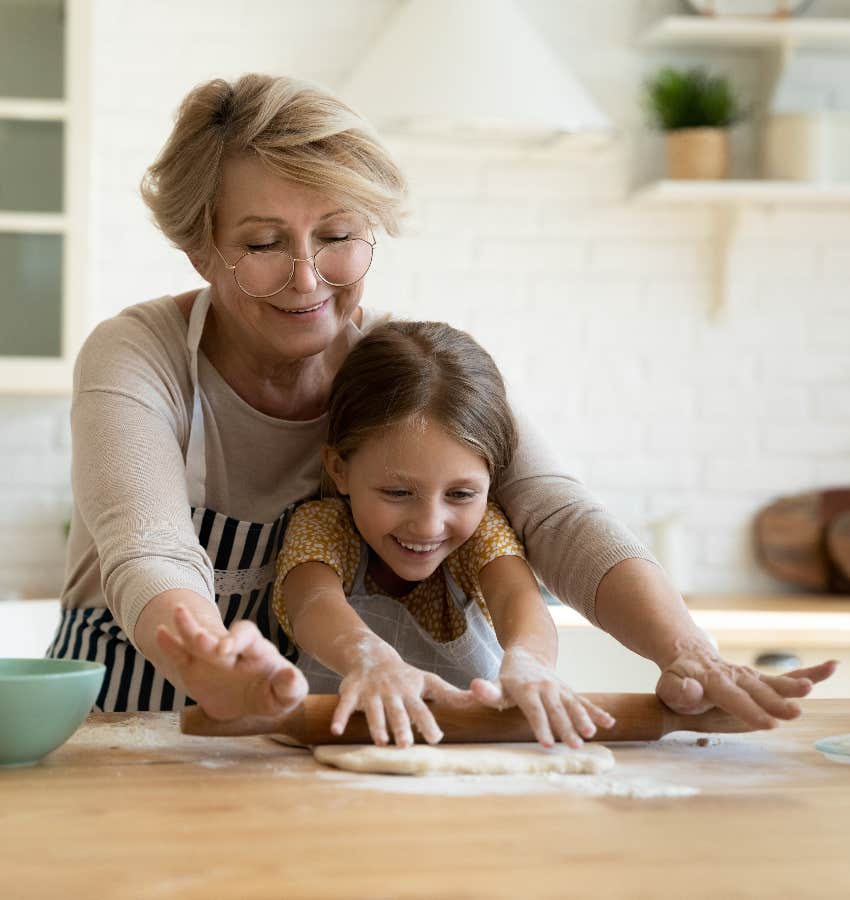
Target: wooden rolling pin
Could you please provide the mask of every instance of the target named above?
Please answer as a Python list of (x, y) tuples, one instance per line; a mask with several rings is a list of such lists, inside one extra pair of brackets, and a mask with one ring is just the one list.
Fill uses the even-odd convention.
[[(362, 712), (353, 714), (343, 735), (333, 735), (329, 729), (338, 696), (313, 694), (306, 697), (303, 703), (290, 714), (280, 717), (243, 717), (231, 720), (213, 720), (198, 706), (184, 708), (181, 713), (181, 731), (186, 734), (209, 736), (234, 736), (268, 734), (284, 734), (301, 745), (371, 743), (365, 716)], [(600, 729), (592, 740), (606, 741), (654, 741), (671, 732), (683, 730), (707, 733), (731, 733), (755, 730), (723, 711), (714, 709), (702, 714), (689, 716), (677, 714), (664, 705), (654, 694), (585, 694), (588, 698), (614, 716), (616, 723), (611, 729)], [(536, 740), (522, 712), (516, 708), (498, 711), (469, 700), (458, 702), (435, 702), (428, 704), (444, 733), (443, 743), (530, 742)], [(422, 742), (421, 735), (415, 734), (416, 740)]]

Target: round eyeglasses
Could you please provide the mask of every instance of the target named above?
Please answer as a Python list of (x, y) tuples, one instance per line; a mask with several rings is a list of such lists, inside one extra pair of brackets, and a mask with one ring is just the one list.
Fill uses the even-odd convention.
[(309, 258), (294, 258), (286, 249), (247, 250), (233, 264), (229, 263), (217, 247), (213, 246), (228, 270), (232, 271), (237, 285), (245, 294), (260, 299), (273, 296), (283, 291), (290, 283), (294, 275), (296, 262), (310, 262), (317, 277), (326, 284), (336, 287), (345, 287), (355, 284), (365, 276), (371, 265), (376, 241), (363, 238), (348, 238), (327, 244)]

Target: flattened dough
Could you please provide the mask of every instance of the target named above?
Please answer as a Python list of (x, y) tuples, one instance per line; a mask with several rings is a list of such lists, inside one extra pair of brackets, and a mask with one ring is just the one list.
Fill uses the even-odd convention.
[(357, 772), (427, 776), (440, 774), (511, 775), (542, 774), (593, 774), (605, 771), (614, 766), (614, 756), (608, 748), (599, 744), (586, 744), (580, 751), (561, 745), (548, 749), (532, 743), (498, 744), (454, 744), (434, 746), (424, 745), (402, 748), (392, 746), (380, 747), (373, 745), (325, 745), (313, 747), (314, 758), (319, 762), (339, 768)]

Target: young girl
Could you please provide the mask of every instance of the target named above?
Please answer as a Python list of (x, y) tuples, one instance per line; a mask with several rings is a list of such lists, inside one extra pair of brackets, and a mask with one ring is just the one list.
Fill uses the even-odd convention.
[(553, 734), (571, 746), (614, 722), (606, 712), (572, 693), (556, 674), (557, 634), (517, 537), (499, 507), (488, 499), (514, 452), (517, 437), (501, 377), (491, 357), (466, 334), (441, 323), (393, 321), (373, 329), (350, 353), (332, 384), (328, 440), (323, 452), (327, 488), (337, 496), (299, 506), (289, 524), (278, 561), (272, 609), (299, 649), (298, 665), (313, 692), (340, 692), (331, 729), (341, 734), (353, 710), (364, 710), (374, 742), (412, 744), (411, 721), (431, 744), (442, 736), (424, 700), (445, 691), (445, 682), (467, 689), (488, 705), (519, 704), (542, 745), (553, 745)]

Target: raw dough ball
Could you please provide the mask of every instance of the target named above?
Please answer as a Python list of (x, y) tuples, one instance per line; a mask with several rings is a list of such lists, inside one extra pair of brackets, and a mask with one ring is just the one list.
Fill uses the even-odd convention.
[(313, 747), (313, 754), (317, 761), (343, 769), (360, 772), (417, 775), (452, 774), (518, 775), (556, 773), (561, 774), (593, 774), (605, 771), (614, 766), (614, 756), (608, 748), (599, 744), (587, 744), (578, 751), (560, 744), (548, 750), (535, 743), (503, 744), (487, 744), (417, 745), (407, 748), (392, 746), (380, 747), (373, 745), (327, 745)]

